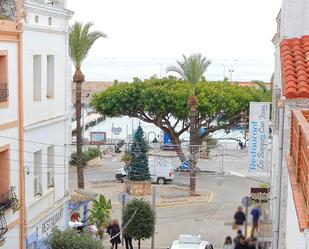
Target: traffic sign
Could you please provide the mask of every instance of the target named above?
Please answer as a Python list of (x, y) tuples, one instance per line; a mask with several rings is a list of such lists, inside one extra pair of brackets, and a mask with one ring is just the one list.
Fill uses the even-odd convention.
[(252, 204), (252, 200), (251, 197), (247, 196), (246, 196), (242, 198), (241, 201), (242, 205), (247, 208), (248, 206), (249, 208)]
[(120, 204), (127, 204), (130, 200), (130, 195), (128, 193), (124, 192), (120, 192), (118, 195), (117, 200), (118, 200)]
[(125, 172), (129, 173), (128, 172), (132, 169), (131, 168), (129, 165), (125, 165), (124, 168)]

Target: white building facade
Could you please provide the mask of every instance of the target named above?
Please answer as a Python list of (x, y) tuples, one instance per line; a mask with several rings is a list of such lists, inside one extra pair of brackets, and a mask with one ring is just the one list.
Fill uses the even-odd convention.
[(68, 192), (68, 164), (69, 160), (68, 149), (71, 140), (70, 117), (69, 109), (70, 103), (71, 72), (68, 51), (68, 34), (69, 20), (73, 13), (67, 10), (65, 1), (57, 1), (54, 5), (53, 1), (35, 0), (26, 0), (24, 4), (26, 20), (23, 26), (23, 47), (24, 115), (24, 140), (26, 211), (26, 225), (27, 229), (26, 248), (32, 249), (45, 248), (44, 240), (54, 227), (66, 228)]
[[(291, 114), (292, 110), (304, 110), (309, 109), (309, 99), (299, 94), (301, 87), (299, 78), (301, 73), (297, 67), (299, 60), (303, 60), (301, 57), (305, 50), (303, 37), (309, 35), (309, 0), (283, 0), (281, 9), (277, 18), (277, 32), (274, 37), (273, 41), (275, 48), (275, 69), (273, 91), (273, 130), (272, 153), (272, 200), (271, 211), (273, 218), (273, 227), (275, 224), (276, 213), (280, 210), (279, 217), (279, 229), (274, 228), (272, 236), (273, 240), (272, 248), (293, 249), (305, 249), (309, 248), (309, 240), (306, 222), (300, 214), (299, 200), (294, 198), (299, 194), (303, 198), (303, 193), (295, 193), (295, 188), (300, 189), (294, 175), (289, 167), (291, 150), (291, 129)], [(281, 186), (277, 184), (281, 163), (278, 157), (280, 144), (279, 138), (282, 131), (283, 135), (283, 148), (282, 169)], [(284, 124), (281, 131), (279, 130), (279, 114), (278, 99), (284, 106)], [(296, 86), (299, 96), (290, 97), (284, 94), (290, 90), (286, 88), (286, 84), (293, 84)], [(287, 66), (290, 62), (292, 66), (292, 71), (295, 70), (296, 80), (294, 81), (288, 78)], [(283, 52), (285, 48), (283, 44), (288, 44), (291, 48), (291, 61), (287, 60)], [(292, 38), (297, 43), (301, 44), (299, 48), (300, 54), (294, 49)], [(280, 197), (276, 193), (276, 188), (280, 187)], [(277, 198), (280, 198), (280, 205), (275, 203)], [(278, 240), (274, 239), (278, 233)]]

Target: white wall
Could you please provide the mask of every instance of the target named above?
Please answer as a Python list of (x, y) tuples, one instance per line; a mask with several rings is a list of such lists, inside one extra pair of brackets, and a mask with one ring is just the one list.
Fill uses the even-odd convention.
[[(55, 147), (55, 155), (54, 159), (55, 163), (54, 167), (55, 176), (54, 180), (55, 188), (53, 189), (47, 187), (47, 151), (48, 145), (45, 145), (25, 142), (24, 149), (28, 153), (25, 153), (25, 162), (33, 162), (33, 153), (37, 151), (42, 150), (42, 189), (43, 193), (42, 197), (34, 197), (34, 167), (33, 163), (27, 163), (26, 168), (26, 205), (28, 206), (43, 199), (45, 195), (48, 195), (53, 190), (53, 201), (54, 202), (60, 199), (66, 194), (68, 186), (67, 181), (67, 166), (69, 159), (69, 155), (66, 154), (66, 147), (64, 146), (67, 142), (67, 138), (65, 132), (65, 127), (66, 121), (61, 121), (63, 122), (54, 123), (50, 125), (24, 132), (24, 139), (36, 142), (36, 141), (40, 141), (49, 144), (60, 145)], [(40, 202), (39, 204), (41, 211), (48, 207), (50, 204), (51, 198), (45, 203)]]
[[(49, 120), (66, 114), (66, 90), (65, 92), (66, 84), (66, 68), (65, 59), (66, 39), (65, 35), (58, 34), (37, 32), (30, 30), (24, 30), (24, 37), (23, 54), (24, 68), (24, 125), (28, 126), (44, 120)], [(33, 55), (42, 55), (42, 58), (41, 101), (33, 101)], [(55, 63), (54, 88), (54, 98), (47, 98), (47, 55), (54, 55)]]
[(281, 35), (282, 39), (299, 37), (304, 35), (308, 35), (309, 33), (309, 1), (307, 0), (283, 0), (282, 13), (282, 23), (281, 28), (282, 26)]
[(290, 182), (290, 178), (289, 181), (288, 188), (287, 211), (287, 215), (286, 220), (287, 218), (286, 229), (286, 249), (307, 249), (309, 245), (305, 235), (304, 232), (300, 232), (298, 222), (298, 220), (294, 203), (292, 191)]

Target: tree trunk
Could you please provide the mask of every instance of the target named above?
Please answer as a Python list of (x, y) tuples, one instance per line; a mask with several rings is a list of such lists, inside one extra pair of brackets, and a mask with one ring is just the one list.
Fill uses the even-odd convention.
[(138, 249), (140, 249), (141, 243), (141, 239), (139, 239), (138, 242)]
[(175, 147), (175, 151), (181, 162), (182, 163), (186, 162), (187, 160), (186, 156), (185, 155), (182, 150), (181, 146), (181, 142), (179, 138), (175, 136), (170, 132), (168, 132), (168, 134), (173, 145), (174, 143)]
[(81, 118), (81, 87), (83, 80), (83, 76), (80, 70), (76, 70), (75, 74), (73, 79), (76, 84), (75, 94), (76, 94), (75, 104), (76, 116), (76, 135), (77, 161), (77, 174), (78, 188), (80, 189), (84, 189), (84, 178), (83, 167), (84, 167), (82, 159), (82, 139)]
[(190, 112), (189, 111), (190, 127), (190, 144), (189, 142), (190, 148), (189, 147), (190, 155), (189, 159), (190, 173), (190, 194), (191, 196), (196, 195), (196, 173), (197, 169), (196, 169), (198, 153), (199, 149), (198, 145), (199, 145), (198, 141), (200, 140), (199, 138), (199, 134), (197, 126), (197, 114), (198, 116), (197, 107), (197, 100), (196, 96), (192, 95), (189, 99), (188, 103)]

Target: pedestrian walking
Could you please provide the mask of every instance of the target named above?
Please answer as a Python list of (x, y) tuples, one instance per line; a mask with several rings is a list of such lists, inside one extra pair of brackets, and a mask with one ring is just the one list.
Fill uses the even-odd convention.
[(239, 240), (239, 245), (238, 243), (235, 247), (235, 249), (250, 249), (245, 237), (243, 236), (241, 236)]
[(253, 208), (251, 212), (252, 218), (252, 223), (251, 238), (254, 237), (254, 233), (257, 232), (258, 232), (258, 225), (260, 217), (260, 208), (257, 206)]
[(245, 220), (246, 222), (246, 217), (244, 212), (243, 211), (241, 206), (239, 206), (238, 209), (234, 215), (234, 221), (237, 227), (237, 228), (242, 230)]
[(233, 241), (235, 246), (239, 244), (240, 238), (243, 237), (242, 231), (240, 230), (238, 230), (237, 233), (236, 237), (234, 237)]
[(126, 249), (133, 249), (132, 241), (132, 237), (129, 235), (124, 234), (125, 244)]
[(224, 249), (234, 249), (233, 243), (232, 242), (232, 238), (229, 236), (227, 236), (224, 243), (223, 248)]
[(107, 231), (110, 236), (111, 249), (118, 249), (118, 244), (122, 243), (121, 242), (120, 235), (120, 227), (118, 221), (115, 219), (114, 219), (111, 224), (107, 227)]

